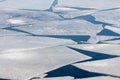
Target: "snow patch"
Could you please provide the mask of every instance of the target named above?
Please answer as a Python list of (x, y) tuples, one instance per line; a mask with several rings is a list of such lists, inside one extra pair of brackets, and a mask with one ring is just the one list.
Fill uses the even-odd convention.
[(26, 23), (24, 20), (21, 20), (17, 19), (19, 20), (15, 19), (9, 19), (6, 21), (12, 24), (21, 25), (27, 24)]

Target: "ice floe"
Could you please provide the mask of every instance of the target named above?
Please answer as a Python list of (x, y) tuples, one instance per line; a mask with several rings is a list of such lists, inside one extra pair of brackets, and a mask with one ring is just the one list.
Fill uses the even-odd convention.
[(30, 0), (0, 0), (0, 80), (8, 79), (13, 80), (102, 80), (120, 80), (119, 64), (120, 58), (120, 19), (120, 1), (108, 0), (50, 0), (40, 0), (36, 1)]

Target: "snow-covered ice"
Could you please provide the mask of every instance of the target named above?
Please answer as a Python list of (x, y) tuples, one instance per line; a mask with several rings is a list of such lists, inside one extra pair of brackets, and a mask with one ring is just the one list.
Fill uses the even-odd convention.
[(2, 51), (0, 57), (0, 62), (1, 66), (0, 67), (0, 72), (1, 70), (0, 74), (2, 77), (3, 78), (15, 79), (22, 80), (31, 78), (35, 76), (36, 77), (41, 77), (41, 75), (48, 71), (52, 70), (61, 66), (69, 64), (75, 62), (79, 60), (84, 60), (90, 58), (87, 56), (83, 55), (71, 50), (68, 48), (60, 46), (56, 47), (54, 47), (53, 49), (53, 47), (41, 49), (42, 48), (29, 49), (19, 50), (19, 49)]
[(0, 80), (7, 80), (5, 79), (12, 80), (120, 80), (120, 74), (119, 70), (120, 64), (119, 65), (120, 57), (120, 1), (118, 0), (78, 0), (21, 0), (0, 0)]
[(44, 0), (46, 1), (40, 0), (34, 0), (36, 1), (30, 0), (16, 0), (18, 1), (14, 0), (3, 0), (0, 4), (0, 8), (13, 8), (26, 9), (31, 9), (40, 10), (44, 10), (49, 8), (53, 1), (54, 0)]
[[(43, 22), (38, 22), (38, 23), (26, 26), (25, 24), (25, 26), (23, 25), (24, 26), (15, 27), (15, 29), (26, 31), (28, 32), (28, 31), (34, 34), (43, 35), (95, 35), (95, 34), (100, 32), (103, 28), (101, 25), (95, 25), (90, 23), (90, 22), (83, 20), (66, 20), (62, 21), (48, 21), (47, 23), (42, 21)], [(34, 30), (33, 28), (34, 25)], [(89, 23), (89, 27), (88, 25)], [(29, 27), (29, 31), (28, 29)]]
[(80, 7), (81, 9), (81, 7), (85, 8), (89, 8), (102, 9), (106, 9), (115, 8), (119, 8), (120, 6), (119, 4), (120, 2), (119, 0), (116, 1), (112, 0), (98, 0), (100, 1), (96, 0), (91, 0), (93, 1), (89, 0), (59, 0), (59, 4), (58, 5), (66, 6), (75, 7)]
[(120, 23), (119, 25), (120, 21), (120, 9), (119, 8), (115, 8), (115, 9), (104, 10), (96, 12), (97, 13), (91, 14), (97, 19), (95, 20), (99, 21), (107, 23), (115, 25), (114, 26), (115, 28), (115, 26), (120, 28)]

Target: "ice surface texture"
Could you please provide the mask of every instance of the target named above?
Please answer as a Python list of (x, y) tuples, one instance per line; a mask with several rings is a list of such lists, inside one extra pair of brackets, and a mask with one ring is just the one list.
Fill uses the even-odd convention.
[(111, 0), (55, 0), (0, 0), (0, 80), (58, 80), (114, 80), (120, 80), (120, 74), (119, 70), (120, 64), (119, 65), (120, 57), (120, 1), (118, 0), (117, 1)]

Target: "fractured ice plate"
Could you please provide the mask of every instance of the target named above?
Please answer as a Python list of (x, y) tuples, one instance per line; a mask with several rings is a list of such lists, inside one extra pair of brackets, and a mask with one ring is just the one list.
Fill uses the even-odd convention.
[(84, 20), (79, 20), (75, 19), (77, 20), (68, 20), (54, 21), (50, 21), (44, 22), (46, 21), (36, 23), (36, 24), (25, 26), (13, 27), (16, 29), (25, 31), (30, 32), (34, 34), (41, 35), (95, 35), (95, 34), (100, 32), (103, 28), (101, 25), (96, 25)]
[(1, 54), (0, 55), (0, 64), (1, 64), (0, 68), (0, 72), (1, 78), (14, 79), (20, 80), (24, 80), (34, 77), (41, 77), (44, 73), (57, 68), (63, 66), (64, 66), (71, 63), (75, 62), (79, 60), (84, 60), (90, 58), (90, 57), (84, 55), (69, 49), (69, 48), (62, 46), (57, 46), (59, 47), (54, 47), (42, 49), (34, 49), (22, 51), (17, 51), (15, 50), (11, 51), (7, 51)]
[(93, 15), (96, 19), (96, 21), (99, 21), (107, 23), (112, 24), (117, 27), (120, 28), (120, 8), (116, 9), (111, 9), (95, 12), (97, 13), (92, 14), (92, 17)]
[(77, 7), (86, 8), (90, 8), (103, 9), (115, 8), (120, 7), (119, 2), (120, 4), (120, 1), (118, 0), (117, 1), (111, 0), (98, 0), (100, 1), (96, 0), (91, 0), (93, 1), (89, 0), (57, 0), (59, 1), (58, 5), (68, 6), (73, 7)]
[[(46, 11), (40, 11), (28, 10), (24, 10), (14, 9), (16, 10), (2, 9), (4, 10), (0, 10), (0, 24), (4, 24), (3, 23), (5, 24), (5, 22), (8, 23), (12, 23), (10, 24), (14, 23), (12, 22), (13, 21), (16, 22), (15, 21), (15, 20), (28, 21), (30, 22), (31, 20), (32, 23), (36, 21), (34, 20), (41, 21), (45, 21), (58, 20), (62, 20), (62, 18), (57, 14), (52, 12)], [(13, 20), (11, 22), (10, 19), (11, 20)]]
[(102, 41), (101, 42), (101, 43), (106, 44), (106, 43), (109, 44), (120, 44), (120, 38), (119, 38), (115, 40)]
[[(108, 40), (117, 39), (118, 38), (119, 40), (120, 37), (118, 36), (108, 36), (102, 35), (104, 36), (95, 35), (97, 36), (91, 36), (89, 40), (88, 39), (87, 43), (103, 43), (103, 42)], [(116, 41), (116, 43), (117, 43), (117, 42)]]
[(105, 26), (105, 28), (114, 32), (120, 35), (120, 28), (117, 28), (113, 26)]
[(94, 72), (103, 73), (108, 75), (112, 75), (116, 78), (120, 77), (119, 66), (120, 68), (119, 60), (120, 62), (120, 57), (117, 58), (109, 59), (99, 61), (95, 61), (83, 63), (77, 63), (73, 65), (79, 68), (85, 69), (86, 70)]
[(82, 44), (78, 45), (69, 45), (72, 47), (79, 49), (90, 51), (101, 53), (103, 53), (113, 55), (120, 55), (119, 53), (120, 51), (119, 52), (120, 45), (118, 44)]
[(79, 62), (72, 64), (75, 66), (79, 68), (85, 69), (86, 70), (92, 72), (104, 73), (106, 75), (113, 76), (117, 78), (119, 77), (120, 73), (118, 70), (119, 70), (120, 65), (118, 64), (120, 59), (120, 53), (119, 55), (120, 50), (119, 52), (120, 45), (118, 44), (119, 45), (115, 44), (84, 44), (80, 45), (75, 45), (71, 46), (73, 50), (88, 56), (92, 57), (91, 59), (85, 60), (81, 62), (80, 60)]
[(49, 8), (53, 1), (54, 0), (43, 0), (45, 1), (41, 0), (33, 0), (35, 1), (31, 0), (16, 0), (18, 1), (14, 0), (6, 0), (2, 2), (0, 2), (0, 8), (12, 8), (25, 9), (31, 9), (40, 10), (44, 10)]
[[(18, 36), (27, 35), (24, 33), (17, 32), (16, 34), (16, 31), (12, 31), (3, 29), (0, 29), (0, 37), (3, 36)], [(4, 27), (5, 27), (5, 26), (4, 25)]]
[(61, 45), (71, 44), (75, 44), (75, 42), (72, 42), (74, 41), (68, 39), (68, 40), (63, 39), (59, 39), (46, 37), (41, 37), (27, 36), (3, 36), (1, 37), (0, 38), (0, 53), (2, 53), (3, 51), (3, 53), (7, 51), (9, 52), (10, 50), (10, 52), (15, 51), (21, 51), (33, 49), (39, 48), (43, 48), (56, 46)]
[(60, 15), (66, 19), (71, 19), (76, 17), (88, 15), (93, 13), (97, 11), (98, 10), (93, 9), (89, 9), (91, 10), (85, 8), (85, 11), (84, 8), (79, 8), (81, 9), (72, 7), (62, 6), (55, 6), (53, 9), (53, 11)]

